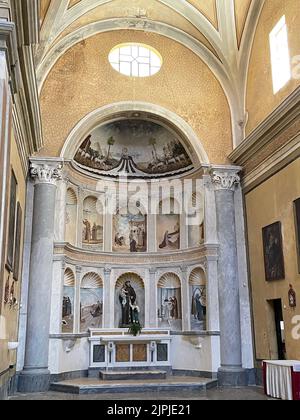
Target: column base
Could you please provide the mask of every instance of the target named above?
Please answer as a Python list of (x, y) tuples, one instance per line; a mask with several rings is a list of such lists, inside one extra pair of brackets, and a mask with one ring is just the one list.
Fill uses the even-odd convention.
[(219, 386), (224, 387), (239, 387), (248, 386), (247, 371), (244, 369), (240, 367), (221, 367), (218, 372), (218, 378)]
[(31, 369), (29, 370), (24, 370), (20, 373), (18, 381), (18, 392), (25, 393), (30, 393), (45, 392), (49, 391), (50, 387), (51, 377), (50, 371), (46, 369)]

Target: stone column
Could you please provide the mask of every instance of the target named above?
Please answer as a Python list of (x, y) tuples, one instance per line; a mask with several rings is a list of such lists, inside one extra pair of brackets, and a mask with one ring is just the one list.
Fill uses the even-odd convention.
[(55, 219), (54, 238), (55, 242), (65, 242), (66, 224), (66, 199), (67, 195), (68, 179), (64, 178), (58, 183), (57, 190), (56, 200)]
[(191, 313), (189, 306), (189, 288), (188, 279), (187, 272), (188, 274), (188, 269), (185, 265), (181, 267), (182, 277), (181, 286), (182, 308), (182, 330), (185, 331), (189, 331), (190, 329), (190, 311)]
[(77, 215), (77, 228), (76, 243), (77, 247), (82, 248), (82, 244), (83, 240), (82, 238), (83, 234), (82, 235), (83, 229), (83, 208), (84, 192), (82, 188), (78, 188), (78, 196)]
[(218, 261), (217, 257), (207, 257), (206, 266), (206, 279), (207, 301), (207, 330), (210, 331), (216, 331), (216, 332), (220, 330), (219, 302), (218, 295), (216, 292), (218, 289)]
[(76, 266), (75, 289), (74, 304), (75, 302), (74, 309), (74, 329), (75, 333), (80, 333), (81, 331), (81, 325), (80, 321), (81, 317), (80, 309), (81, 295), (81, 287), (82, 267), (80, 266)]
[(219, 279), (218, 283), (219, 297), (220, 325), (221, 368), (219, 370), (219, 382), (221, 386), (233, 386), (246, 385), (246, 374), (242, 367), (241, 327), (240, 318), (239, 286), (236, 233), (235, 208), (235, 192), (236, 186), (240, 183), (240, 179), (238, 175), (240, 168), (232, 167), (218, 167), (212, 169), (212, 181), (215, 187), (217, 219), (217, 226), (219, 242), (219, 266), (218, 273)]
[(149, 328), (157, 328), (158, 324), (157, 307), (157, 294), (156, 277), (157, 269), (155, 268), (150, 268), (149, 271), (149, 298), (150, 302), (149, 307)]
[(33, 223), (29, 278), (28, 315), (25, 360), (24, 368), (19, 378), (19, 388), (20, 392), (40, 392), (47, 391), (50, 385), (49, 358), (49, 339), (51, 304), (52, 277), (54, 235), (54, 223), (56, 192), (56, 181), (61, 178), (61, 165), (56, 161), (33, 160), (31, 164), (31, 175), (35, 182), (33, 213)]
[(111, 291), (111, 271), (112, 271), (109, 267), (105, 267), (104, 272), (104, 291), (103, 300), (104, 304), (103, 313), (103, 328), (110, 328), (111, 326), (111, 311), (115, 310), (114, 309), (114, 306), (110, 307)]

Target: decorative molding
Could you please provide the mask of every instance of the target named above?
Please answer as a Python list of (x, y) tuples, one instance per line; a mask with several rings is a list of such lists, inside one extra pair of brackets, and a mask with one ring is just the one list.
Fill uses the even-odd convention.
[(49, 163), (45, 162), (41, 162), (33, 161), (30, 167), (30, 174), (31, 178), (35, 181), (35, 184), (49, 184), (56, 185), (56, 182), (62, 178), (62, 169), (63, 165), (58, 162)]
[(236, 187), (240, 184), (240, 177), (238, 174), (240, 171), (240, 169), (226, 170), (215, 169), (213, 168), (211, 172), (212, 183), (213, 183), (217, 191), (218, 190), (225, 190), (234, 191)]
[(217, 260), (219, 253), (219, 246), (215, 244), (206, 244), (199, 248), (195, 249), (178, 251), (171, 253), (147, 253), (138, 255), (126, 254), (120, 254), (105, 252), (94, 252), (78, 248), (66, 243), (56, 243), (54, 250), (54, 261), (64, 258), (68, 264), (76, 265), (80, 265), (83, 267), (91, 267), (103, 269), (107, 263), (112, 268), (128, 269), (134, 265), (139, 267), (143, 267), (146, 265), (151, 266), (155, 265), (156, 269), (174, 266), (174, 264), (191, 265), (198, 265), (203, 259), (211, 257)]
[(230, 155), (229, 158), (233, 163), (243, 166), (243, 173), (242, 186), (245, 193), (254, 188), (287, 165), (300, 156), (299, 134), (300, 108), (300, 87), (298, 87), (291, 95), (260, 124)]

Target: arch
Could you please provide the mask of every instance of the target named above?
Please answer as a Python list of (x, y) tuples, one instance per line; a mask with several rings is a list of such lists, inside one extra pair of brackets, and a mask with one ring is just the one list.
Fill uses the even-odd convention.
[(196, 267), (198, 268), (193, 269), (189, 277), (189, 284), (193, 286), (206, 286), (206, 274), (203, 268), (201, 267)]
[(69, 287), (74, 287), (75, 285), (75, 275), (72, 269), (71, 268), (67, 268), (65, 271), (64, 276), (64, 286)]
[(77, 198), (77, 196), (73, 188), (71, 187), (70, 186), (67, 190), (67, 204), (72, 205), (76, 205), (78, 201)]
[(128, 272), (119, 276), (116, 282), (116, 286), (115, 284), (116, 289), (117, 289), (123, 286), (124, 282), (129, 281), (131, 281), (133, 277), (135, 278), (140, 287), (144, 289), (145, 288), (144, 281), (140, 275), (134, 272)]
[(187, 150), (190, 154), (195, 165), (205, 164), (209, 164), (208, 156), (200, 140), (192, 128), (179, 116), (175, 113), (163, 107), (151, 103), (138, 101), (134, 102), (128, 101), (110, 104), (93, 111), (84, 117), (73, 129), (66, 140), (61, 152), (61, 157), (65, 159), (73, 159), (82, 142), (95, 128), (101, 124), (112, 122), (126, 118), (142, 118), (154, 122), (158, 122), (180, 135), (186, 146)]
[(86, 289), (92, 289), (103, 288), (103, 281), (99, 274), (98, 274), (94, 272), (90, 272), (86, 274), (85, 274), (81, 282), (81, 288)]
[(181, 288), (181, 282), (179, 277), (177, 274), (170, 272), (161, 276), (158, 282), (158, 288), (162, 288), (179, 289)]

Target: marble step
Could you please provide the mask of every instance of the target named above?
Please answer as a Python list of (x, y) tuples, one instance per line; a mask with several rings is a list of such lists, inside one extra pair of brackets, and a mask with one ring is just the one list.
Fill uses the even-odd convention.
[(163, 371), (151, 371), (147, 370), (145, 371), (139, 370), (141, 371), (135, 370), (137, 371), (100, 371), (100, 379), (106, 381), (112, 381), (145, 380), (152, 380), (156, 379), (161, 380), (167, 380), (167, 372)]
[(165, 380), (152, 380), (148, 381), (142, 380), (116, 381), (104, 381), (99, 379), (81, 378), (83, 379), (72, 380), (51, 384), (51, 391), (58, 392), (80, 395), (95, 394), (135, 393), (152, 392), (174, 392), (205, 391), (214, 388), (218, 386), (218, 382), (215, 380), (205, 378), (185, 377), (169, 377)]

